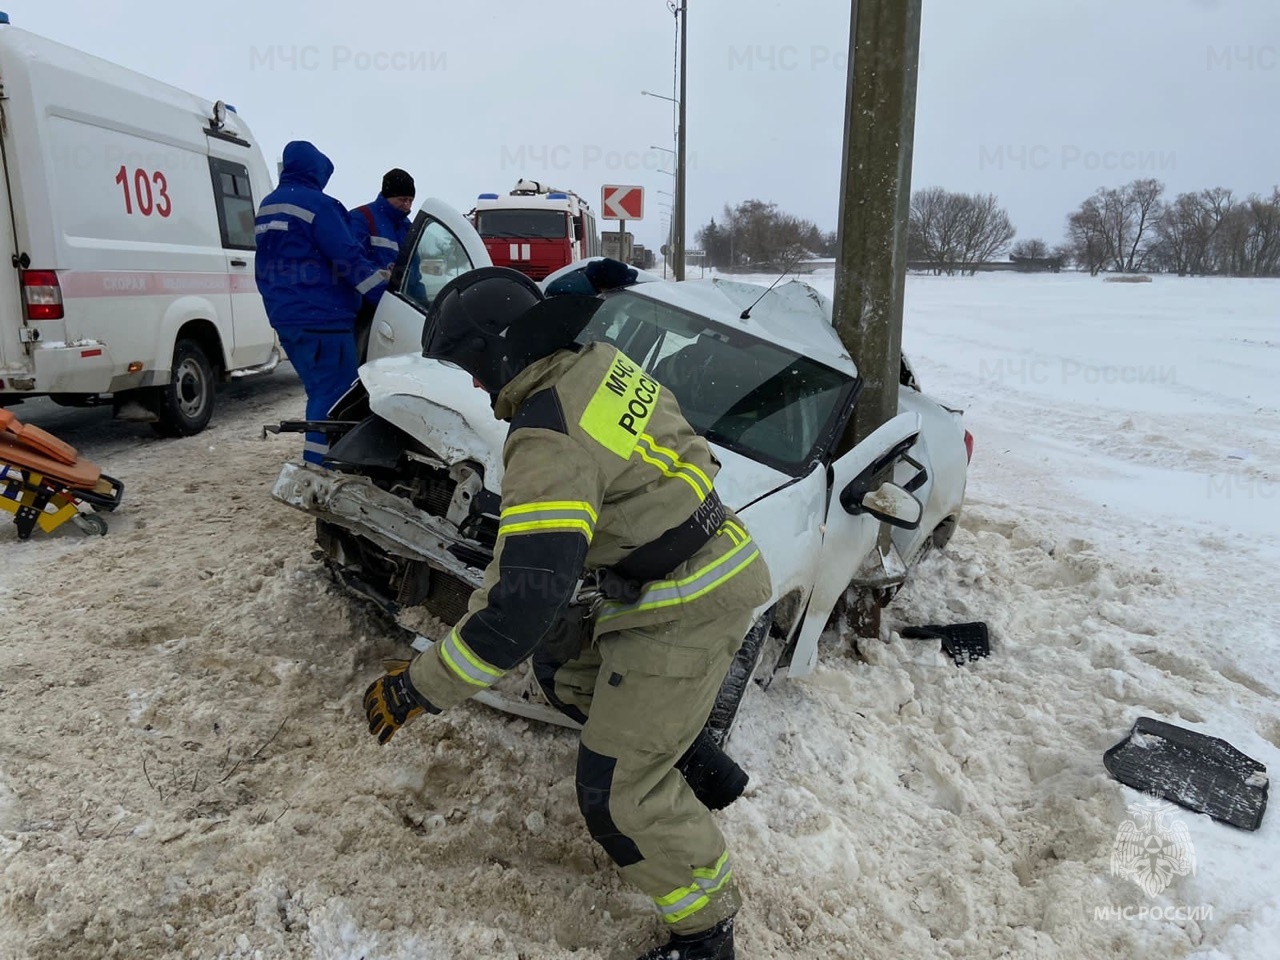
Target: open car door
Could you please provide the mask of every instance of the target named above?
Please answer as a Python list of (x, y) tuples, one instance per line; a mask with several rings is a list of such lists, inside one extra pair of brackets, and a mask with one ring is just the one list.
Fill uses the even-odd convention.
[(922, 427), (921, 417), (915, 412), (904, 412), (887, 422), (830, 466), (829, 496), (814, 587), (811, 592), (791, 663), (789, 676), (805, 675), (816, 667), (818, 640), (837, 602), (847, 589), (866, 558), (876, 551), (882, 521), (859, 505), (871, 491), (860, 489), (885, 467), (894, 475), (893, 467), (912, 446)]
[(407, 240), (394, 268), (388, 291), (379, 302), (369, 334), (366, 359), (370, 361), (388, 356), (420, 353), (424, 321), (437, 293), (453, 278), (476, 268), (491, 266), (492, 262), (478, 233), (460, 213), (438, 198), (426, 198), (419, 209)]

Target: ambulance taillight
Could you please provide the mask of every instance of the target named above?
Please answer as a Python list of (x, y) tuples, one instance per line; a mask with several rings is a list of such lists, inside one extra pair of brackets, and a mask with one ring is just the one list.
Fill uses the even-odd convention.
[(63, 297), (56, 272), (51, 270), (22, 270), (21, 275), (22, 295), (27, 321), (59, 320), (64, 318)]

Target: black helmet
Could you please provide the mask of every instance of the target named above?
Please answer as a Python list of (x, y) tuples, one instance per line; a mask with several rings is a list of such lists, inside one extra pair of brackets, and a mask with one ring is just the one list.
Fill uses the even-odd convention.
[(423, 334), (423, 356), (451, 363), (471, 374), (494, 396), (529, 364), (571, 344), (603, 302), (592, 296), (563, 295), (546, 298), (529, 276), (508, 267), (483, 267), (454, 278), (439, 291), (427, 316)]

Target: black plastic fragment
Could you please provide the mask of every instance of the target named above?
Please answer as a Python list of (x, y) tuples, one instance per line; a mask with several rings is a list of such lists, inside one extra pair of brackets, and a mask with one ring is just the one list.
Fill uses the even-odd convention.
[(990, 656), (989, 632), (986, 623), (981, 621), (946, 625), (928, 625), (916, 627), (907, 627), (899, 632), (902, 637), (908, 639), (938, 639), (944, 652), (948, 654), (958, 666), (963, 666), (972, 661)]

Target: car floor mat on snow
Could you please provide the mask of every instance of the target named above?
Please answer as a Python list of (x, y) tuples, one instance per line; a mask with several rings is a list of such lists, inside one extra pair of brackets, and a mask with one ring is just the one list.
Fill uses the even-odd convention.
[(1110, 774), (1121, 783), (1236, 827), (1252, 831), (1260, 826), (1266, 808), (1269, 782), (1264, 765), (1242, 753), (1226, 741), (1147, 717), (1141, 717), (1134, 724), (1128, 735), (1104, 754), (1103, 763)]
[(906, 639), (938, 639), (941, 643), (942, 650), (948, 654), (959, 667), (972, 661), (990, 656), (989, 632), (986, 623), (981, 621), (946, 625), (930, 625), (903, 628), (900, 632), (900, 636)]

